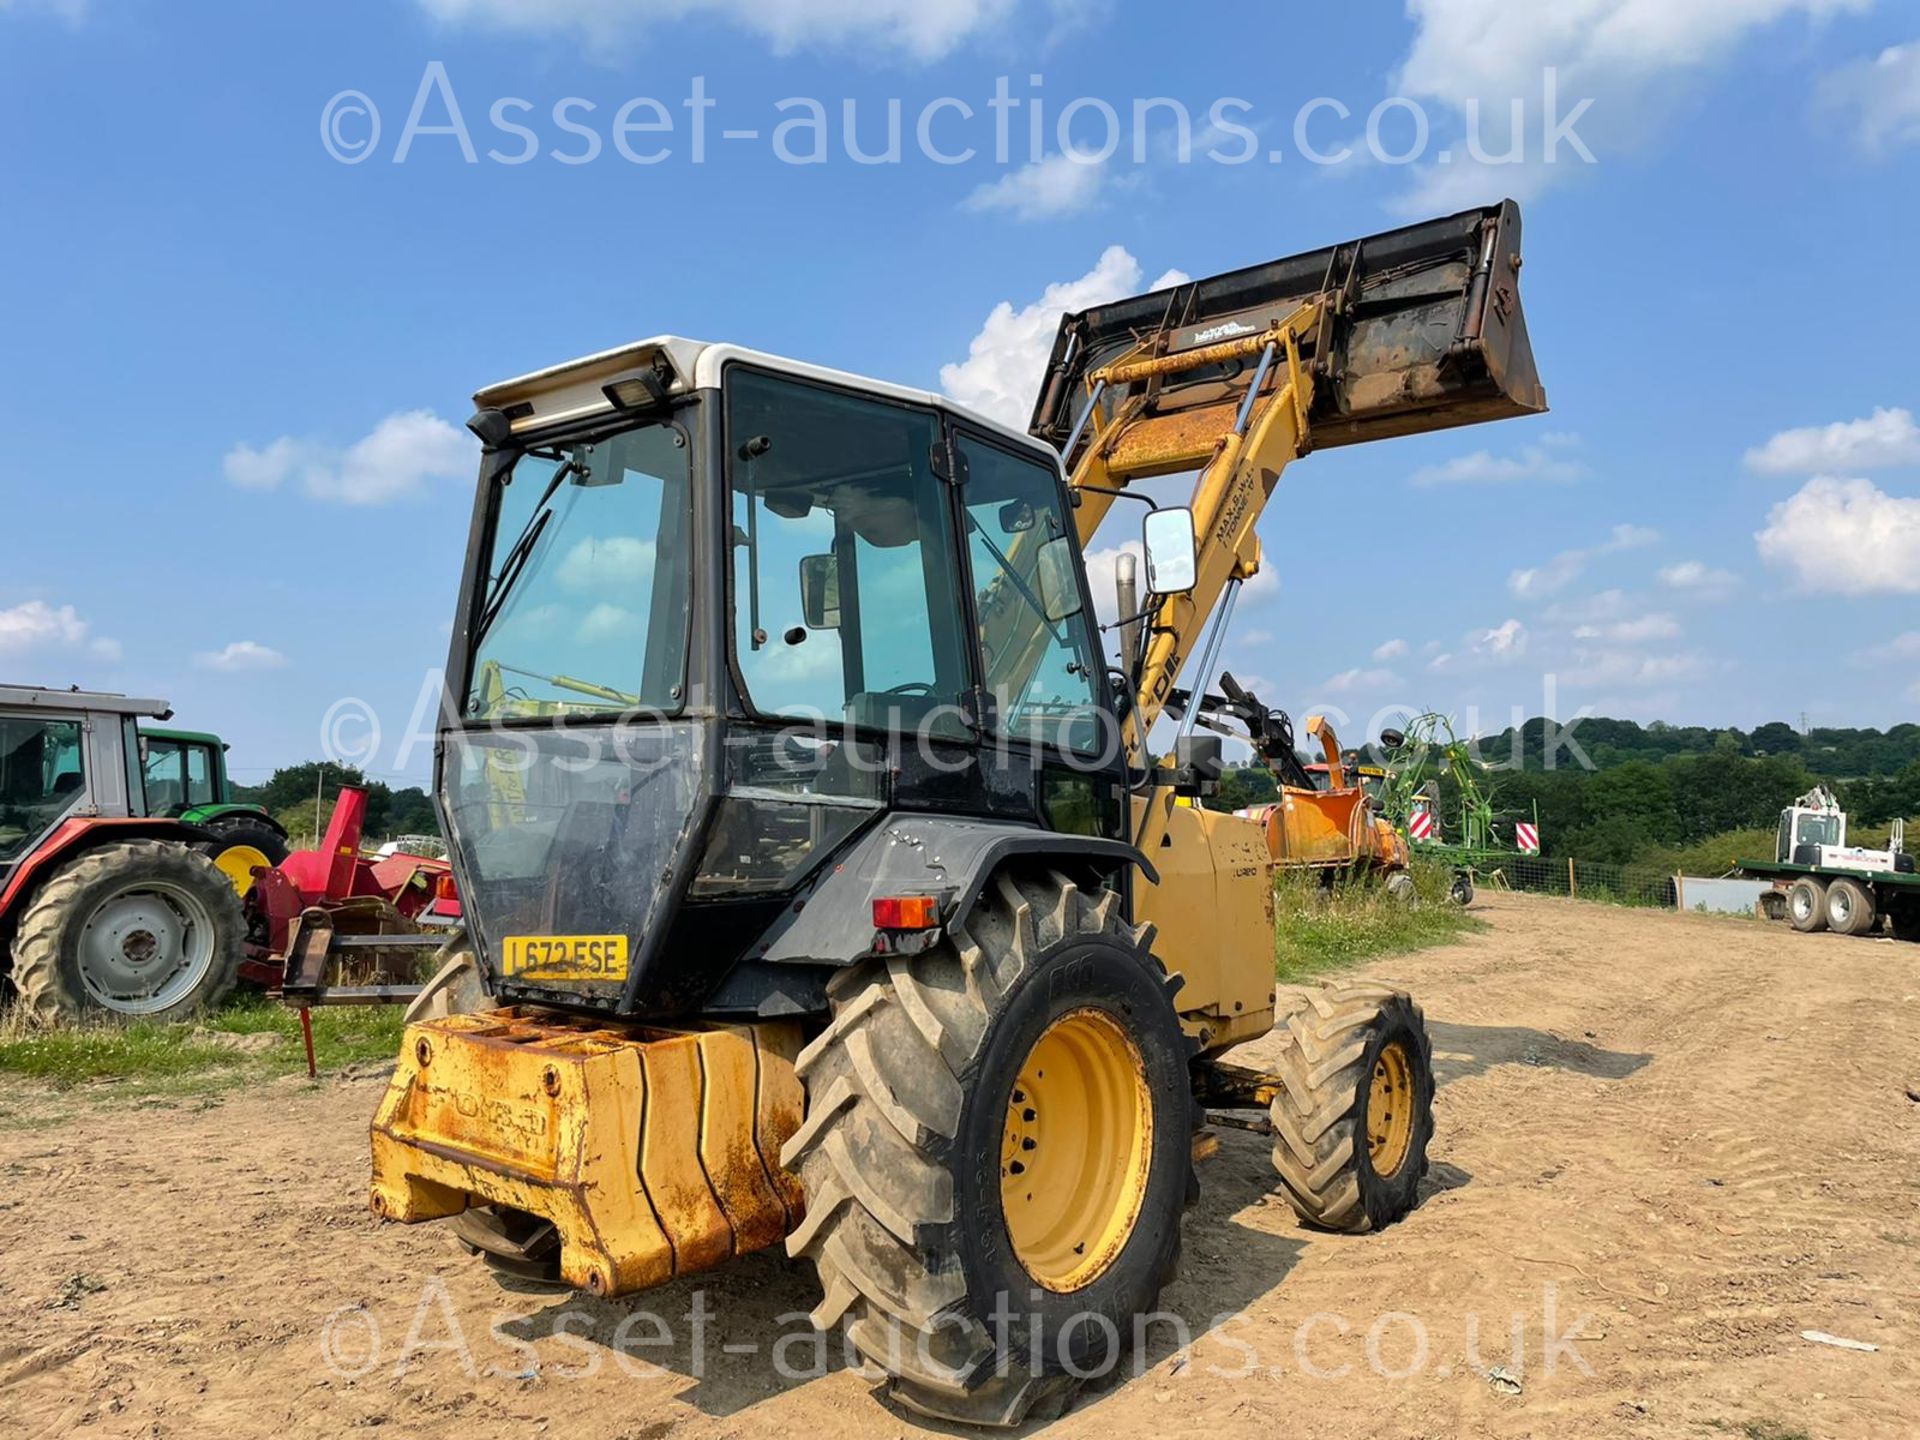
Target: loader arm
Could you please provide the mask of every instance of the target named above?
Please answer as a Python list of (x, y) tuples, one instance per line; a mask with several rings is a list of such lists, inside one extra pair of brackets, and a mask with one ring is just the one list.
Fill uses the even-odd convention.
[(1149, 597), (1146, 635), (1129, 686), (1134, 701), (1125, 728), (1129, 756), (1144, 764), (1147, 739), (1223, 597), (1260, 571), (1263, 550), (1255, 529), (1287, 466), (1313, 450), (1540, 413), (1547, 409), (1518, 296), (1521, 224), (1517, 205), (1495, 205), (1064, 317), (1031, 431), (1058, 447), (1067, 466), (1083, 551), (1134, 481), (1197, 471), (1191, 500), (1196, 536), (1196, 583), (1188, 593)]
[(1128, 404), (1097, 430), (1069, 479), (1078, 496), (1076, 523), (1083, 549), (1089, 545), (1120, 492), (1131, 482), (1201, 466), (1191, 502), (1197, 539), (1196, 584), (1191, 591), (1161, 599), (1148, 628), (1127, 727), (1129, 753), (1137, 753), (1168, 700), (1196, 639), (1232, 582), (1252, 579), (1262, 564), (1256, 525), (1286, 466), (1310, 449), (1309, 418), (1316, 384), (1302, 352), (1324, 329), (1327, 309), (1318, 299), (1304, 305), (1263, 333), (1172, 356), (1138, 355), (1092, 373), (1089, 381), (1096, 393), (1145, 382), (1150, 386), (1201, 368), (1250, 361), (1256, 364), (1261, 388), (1182, 417), (1176, 426), (1143, 417), (1138, 407)]

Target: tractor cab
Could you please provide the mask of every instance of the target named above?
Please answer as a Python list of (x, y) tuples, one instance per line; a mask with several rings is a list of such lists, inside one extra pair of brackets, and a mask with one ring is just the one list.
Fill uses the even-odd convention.
[[(1053, 449), (929, 395), (728, 347), (670, 338), (649, 341), (480, 391), (472, 427), (485, 445), (436, 793), (477, 948), (503, 998), (630, 1014), (673, 1014), (697, 1005), (760, 1009), (796, 972), (754, 972), (795, 926), (812, 885), (890, 814), (927, 811), (1116, 842), (1125, 836), (1125, 762), (1060, 462)], [(851, 936), (792, 938), (790, 954), (829, 953)]]

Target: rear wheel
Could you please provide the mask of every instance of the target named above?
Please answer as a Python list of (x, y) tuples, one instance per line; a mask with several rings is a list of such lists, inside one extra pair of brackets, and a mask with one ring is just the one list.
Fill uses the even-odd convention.
[(1030, 879), (998, 875), (961, 929), (924, 955), (873, 962), (842, 973), (831, 986), (834, 1020), (797, 1062), (808, 1092), (808, 1116), (781, 1156), (808, 1190), (808, 1216), (789, 1239), (789, 1253), (813, 1261), (826, 1294), (813, 1319), (823, 1329), (843, 1324), (865, 1360), (888, 1378), (893, 1398), (922, 1415), (969, 1424), (1016, 1425), (1038, 1404), (1063, 1404), (1077, 1381), (1117, 1367), (1135, 1315), (1147, 1313), (1174, 1272), (1192, 1171), (1191, 1048), (1170, 999), (1174, 987), (1150, 955), (1150, 930), (1126, 923), (1116, 894), (1084, 891), (1061, 875)]
[(125, 1018), (172, 1019), (212, 1007), (231, 989), (237, 975), (246, 928), (238, 896), (214, 862), (184, 844), (149, 840), (99, 845), (59, 867), (36, 894), (22, 916), (14, 947), (14, 982), (23, 1012), (38, 1023), (53, 1024), (101, 1014)]
[(1789, 890), (1787, 902), (1788, 917), (1795, 930), (1804, 933), (1817, 933), (1825, 930), (1828, 925), (1826, 886), (1820, 881), (1804, 877), (1795, 881)]
[(1870, 934), (1877, 924), (1878, 916), (1874, 899), (1867, 887), (1845, 877), (1836, 880), (1829, 886), (1826, 899), (1826, 914), (1828, 926), (1835, 934), (1852, 937)]
[(1388, 876), (1385, 882), (1385, 892), (1392, 899), (1410, 909), (1416, 908), (1419, 902), (1418, 887), (1412, 875), (1404, 871), (1399, 871)]
[(1276, 1030), (1285, 1046), (1277, 1069), (1283, 1083), (1271, 1107), (1274, 1164), (1298, 1217), (1316, 1228), (1347, 1232), (1374, 1231), (1398, 1220), (1415, 1208), (1433, 1129), (1431, 1044), (1420, 1009), (1403, 991), (1361, 984), (1324, 987), (1297, 995)]
[(1474, 879), (1471, 873), (1463, 871), (1457, 873), (1453, 878), (1449, 892), (1450, 899), (1456, 904), (1463, 907), (1470, 906), (1474, 901), (1476, 894)]
[(1904, 908), (1893, 911), (1890, 916), (1890, 924), (1894, 937), (1899, 940), (1909, 942), (1920, 942), (1920, 903), (1909, 902)]

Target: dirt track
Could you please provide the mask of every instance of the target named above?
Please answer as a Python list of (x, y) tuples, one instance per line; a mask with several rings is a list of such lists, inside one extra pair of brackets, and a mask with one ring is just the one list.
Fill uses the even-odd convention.
[[(1409, 1221), (1381, 1235), (1347, 1240), (1302, 1232), (1271, 1192), (1263, 1140), (1228, 1131), (1188, 1225), (1184, 1274), (1162, 1302), (1200, 1336), (1186, 1355), (1158, 1331), (1142, 1377), (1083, 1397), (1048, 1437), (1195, 1433), (1332, 1437), (1767, 1435), (1908, 1436), (1920, 1431), (1920, 1102), (1920, 947), (1795, 936), (1781, 927), (1498, 896), (1477, 907), (1494, 929), (1461, 945), (1377, 967), (1421, 996), (1434, 1031), (1441, 1091), (1430, 1198)], [(625, 1305), (504, 1292), (437, 1229), (376, 1226), (363, 1210), (365, 1124), (379, 1089), (372, 1077), (139, 1111), (87, 1109), (0, 1134), (0, 1436), (338, 1436), (364, 1430), (466, 1440), (548, 1433), (635, 1440), (716, 1435), (911, 1436), (916, 1428), (838, 1364), (818, 1378), (780, 1379), (767, 1352), (784, 1335), (787, 1369), (808, 1371), (817, 1357), (798, 1314), (814, 1304), (811, 1275), (766, 1255)], [(358, 1379), (330, 1373), (322, 1357), (328, 1317), (356, 1305), (330, 1332), (337, 1359), (358, 1370), (377, 1323), (380, 1363)], [(397, 1366), (414, 1324), (427, 1345), (464, 1333), (476, 1373), (443, 1344)], [(648, 1319), (629, 1323), (625, 1357), (608, 1349), (624, 1316), (641, 1307), (674, 1327), (664, 1346)], [(1542, 1332), (1551, 1293), (1558, 1335), (1578, 1331), (1547, 1374)], [(1879, 1345), (1871, 1355), (1807, 1342), (1803, 1329)], [(697, 1346), (687, 1317), (699, 1289), (707, 1314)]]

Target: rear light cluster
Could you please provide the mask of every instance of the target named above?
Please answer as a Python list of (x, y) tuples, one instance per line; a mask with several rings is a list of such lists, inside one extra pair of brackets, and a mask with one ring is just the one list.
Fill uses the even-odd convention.
[(910, 931), (937, 929), (940, 925), (939, 906), (936, 898), (927, 896), (881, 897), (873, 901), (872, 910), (874, 927), (881, 930)]

